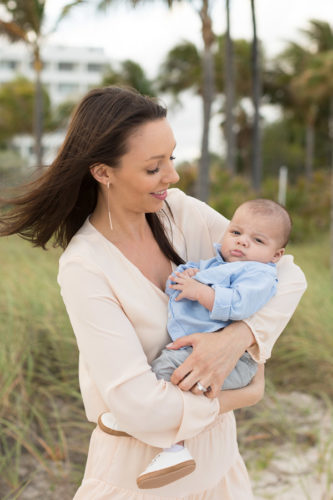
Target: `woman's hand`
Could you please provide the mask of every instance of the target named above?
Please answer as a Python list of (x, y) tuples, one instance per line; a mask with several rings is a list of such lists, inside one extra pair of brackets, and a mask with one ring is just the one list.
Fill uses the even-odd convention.
[(220, 413), (223, 413), (245, 407), (252, 406), (259, 402), (263, 397), (265, 388), (264, 365), (259, 365), (256, 374), (249, 385), (240, 389), (220, 391), (218, 398), (220, 405)]
[(243, 321), (238, 322), (233, 322), (221, 331), (210, 333), (199, 333), (182, 337), (166, 347), (173, 349), (178, 349), (184, 346), (193, 345), (193, 353), (185, 360), (183, 364), (174, 371), (171, 378), (172, 383), (179, 386), (182, 390), (187, 391), (191, 390), (196, 394), (203, 394), (195, 385), (199, 382), (205, 387), (211, 389), (204, 394), (210, 398), (217, 397), (220, 393), (221, 388), (225, 379), (235, 366), (238, 360), (248, 347), (256, 341), (250, 329)]

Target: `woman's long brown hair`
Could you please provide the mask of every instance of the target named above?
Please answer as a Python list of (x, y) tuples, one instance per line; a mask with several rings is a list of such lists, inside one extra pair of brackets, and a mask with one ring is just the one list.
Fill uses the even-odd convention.
[[(73, 115), (63, 144), (55, 160), (36, 180), (20, 188), (18, 195), (1, 203), (11, 206), (10, 210), (3, 213), (0, 220), (0, 237), (16, 234), (32, 242), (34, 246), (39, 246), (46, 249), (46, 245), (52, 237), (54, 246), (66, 247), (73, 236), (82, 225), (89, 214), (93, 212), (97, 202), (98, 184), (89, 171), (93, 165), (103, 163), (114, 168), (118, 167), (122, 156), (127, 152), (128, 138), (137, 127), (147, 122), (166, 117), (166, 109), (153, 99), (142, 95), (134, 90), (111, 86), (92, 90), (80, 102)], [(157, 213), (146, 214), (147, 220), (163, 253), (177, 265), (184, 262), (174, 249), (168, 238)]]

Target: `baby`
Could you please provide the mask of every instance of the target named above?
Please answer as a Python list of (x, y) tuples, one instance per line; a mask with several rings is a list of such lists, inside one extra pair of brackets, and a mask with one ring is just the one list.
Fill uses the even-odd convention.
[[(215, 244), (216, 254), (213, 258), (196, 263), (190, 262), (179, 266), (169, 278), (166, 287), (166, 292), (169, 296), (168, 333), (173, 341), (182, 336), (200, 332), (214, 332), (226, 326), (233, 320), (242, 320), (253, 314), (265, 305), (275, 293), (277, 284), (276, 264), (284, 253), (291, 229), (291, 220), (289, 214), (281, 205), (266, 199), (256, 199), (244, 203), (237, 208), (229, 224), (220, 244)], [(158, 454), (144, 471), (137, 479), (138, 487), (142, 489), (159, 487), (181, 478), (195, 470), (195, 462), (188, 449), (180, 442)], [(163, 349), (159, 357), (152, 362), (152, 369), (158, 377), (169, 381), (173, 372), (192, 352), (191, 346), (177, 350)], [(245, 352), (225, 381), (221, 390), (242, 388), (249, 384), (257, 370), (257, 364), (252, 358), (249, 353)], [(118, 425), (111, 413), (103, 413), (99, 419), (99, 426), (106, 432), (117, 435), (127, 435)], [(209, 390), (198, 381), (197, 386), (203, 393)]]

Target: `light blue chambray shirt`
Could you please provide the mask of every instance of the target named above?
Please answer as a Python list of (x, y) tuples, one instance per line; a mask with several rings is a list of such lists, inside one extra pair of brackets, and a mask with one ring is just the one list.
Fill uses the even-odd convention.
[(215, 294), (215, 301), (211, 312), (198, 302), (187, 299), (183, 299), (177, 302), (174, 300), (180, 292), (169, 288), (169, 279), (166, 285), (166, 292), (169, 297), (168, 320), (168, 332), (173, 341), (180, 337), (194, 333), (216, 331), (226, 326), (233, 320), (243, 320), (258, 311), (276, 292), (277, 281), (276, 265), (272, 263), (267, 264), (251, 261), (225, 262), (221, 254), (221, 244), (214, 244), (216, 254), (213, 258), (196, 263), (191, 261), (177, 267), (176, 271), (181, 272), (186, 269), (193, 267), (200, 269), (194, 278), (202, 283), (213, 287)]

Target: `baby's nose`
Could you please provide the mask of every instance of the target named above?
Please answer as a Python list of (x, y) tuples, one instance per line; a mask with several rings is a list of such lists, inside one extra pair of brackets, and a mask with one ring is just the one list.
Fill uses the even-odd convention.
[(248, 243), (248, 238), (244, 235), (240, 235), (238, 239), (238, 244), (243, 245), (241, 246), (246, 246)]

